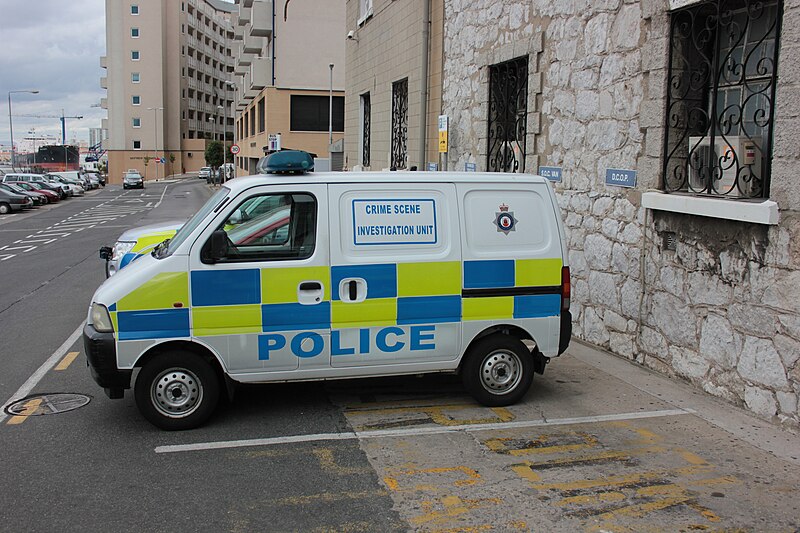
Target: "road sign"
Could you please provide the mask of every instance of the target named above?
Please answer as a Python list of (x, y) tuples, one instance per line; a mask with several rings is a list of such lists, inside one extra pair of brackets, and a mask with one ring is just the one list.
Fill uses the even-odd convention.
[(240, 150), (239, 146), (235, 144), (233, 144), (230, 148), (230, 152), (234, 155), (238, 154)]
[(541, 176), (546, 178), (551, 181), (556, 182), (562, 182), (562, 167), (554, 167), (540, 166), (538, 172)]
[(164, 157), (160, 158), (160, 163), (164, 164), (165, 162), (166, 164), (166, 158), (162, 158)]
[(619, 169), (606, 169), (605, 185), (625, 187), (631, 188), (636, 186), (636, 181), (637, 173), (635, 170)]
[(448, 115), (439, 115), (438, 120), (439, 153), (448, 153)]
[(268, 134), (268, 151), (270, 152), (281, 151), (281, 134)]

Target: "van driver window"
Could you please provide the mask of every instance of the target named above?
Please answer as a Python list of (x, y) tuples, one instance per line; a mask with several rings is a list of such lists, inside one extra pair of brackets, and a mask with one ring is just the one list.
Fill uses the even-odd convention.
[(224, 232), (225, 240), (224, 250), (212, 252), (211, 238), (203, 248), (203, 261), (208, 262), (229, 262), (303, 259), (312, 256), (315, 246), (316, 222), (316, 199), (308, 193), (283, 193), (253, 196), (241, 203), (218, 229), (216, 233)]

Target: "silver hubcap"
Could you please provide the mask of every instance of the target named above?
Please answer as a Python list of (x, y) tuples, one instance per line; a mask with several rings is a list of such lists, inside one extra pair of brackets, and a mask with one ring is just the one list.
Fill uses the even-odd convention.
[(181, 368), (174, 368), (162, 372), (153, 382), (151, 388), (151, 400), (153, 404), (160, 413), (170, 418), (180, 418), (188, 416), (197, 409), (203, 398), (203, 385), (191, 371)]
[(511, 351), (503, 350), (497, 350), (486, 356), (483, 361), (480, 368), (481, 374), (481, 382), (485, 390), (493, 394), (506, 394), (514, 389), (518, 384), (521, 378), (521, 363), (517, 355)]

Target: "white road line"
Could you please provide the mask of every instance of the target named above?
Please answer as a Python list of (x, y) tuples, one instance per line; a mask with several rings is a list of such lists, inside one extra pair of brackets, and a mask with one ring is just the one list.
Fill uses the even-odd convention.
[(314, 434), (230, 441), (223, 441), (176, 445), (158, 446), (153, 450), (157, 453), (169, 453), (236, 448), (322, 441), (349, 440), (377, 438), (406, 437), (441, 434), (463, 431), (468, 432), (549, 426), (568, 425), (674, 416), (693, 414), (693, 409), (672, 409), (670, 410), (643, 411), (581, 417), (540, 420), (447, 426), (416, 427), (405, 429), (380, 430)]
[(0, 412), (0, 424), (8, 417), (5, 411), (10, 404), (28, 395), (49, 370), (55, 366), (73, 345), (82, 333), (83, 322), (78, 327), (63, 344), (56, 349), (53, 353), (28, 379), (2, 406), (2, 412)]
[(163, 190), (161, 196), (159, 200), (153, 208), (154, 209), (158, 207), (161, 203), (162, 202), (165, 195), (167, 188), (168, 190), (169, 185), (166, 185)]

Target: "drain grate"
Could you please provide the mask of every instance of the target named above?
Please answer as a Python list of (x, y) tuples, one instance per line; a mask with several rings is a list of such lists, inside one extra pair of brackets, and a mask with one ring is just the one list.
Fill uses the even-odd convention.
[(5, 412), (12, 416), (32, 416), (58, 414), (74, 410), (82, 407), (88, 404), (91, 400), (91, 396), (73, 393), (45, 393), (32, 395), (14, 402), (6, 407)]

